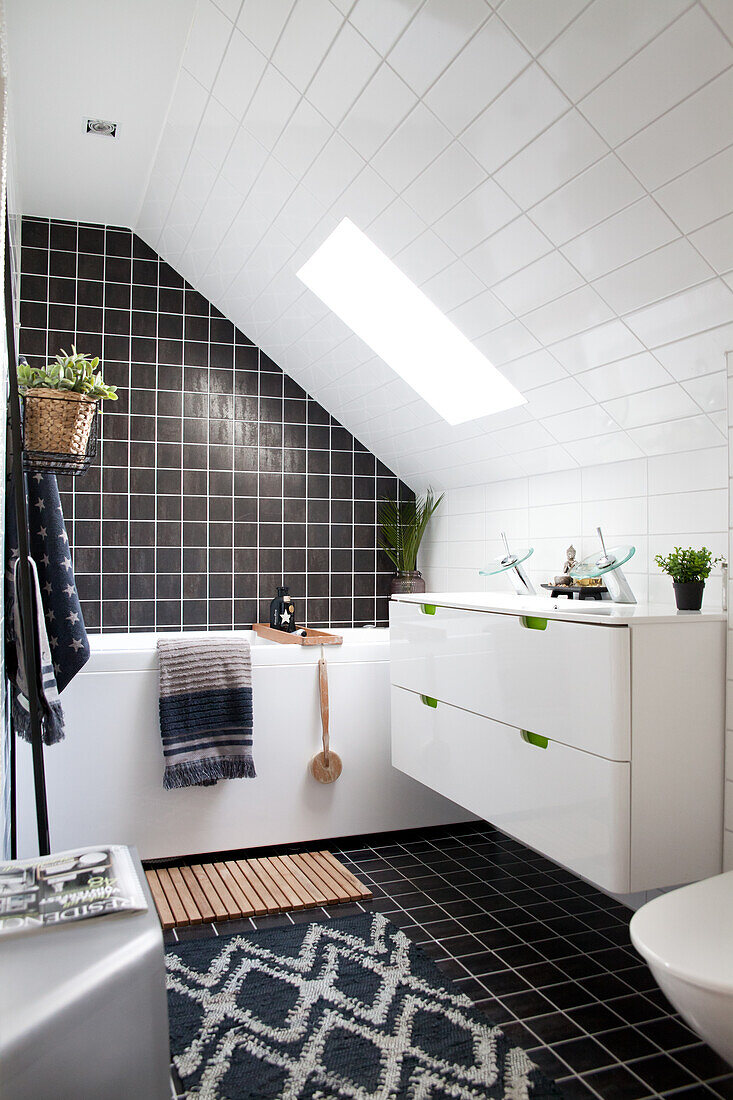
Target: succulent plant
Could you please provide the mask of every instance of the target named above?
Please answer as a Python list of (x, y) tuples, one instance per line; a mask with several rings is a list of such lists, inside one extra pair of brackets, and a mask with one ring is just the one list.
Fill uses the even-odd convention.
[(53, 362), (43, 367), (33, 367), (24, 362), (18, 363), (18, 383), (21, 394), (37, 388), (46, 388), (69, 391), (81, 394), (92, 399), (104, 399), (117, 400), (116, 387), (107, 385), (103, 382), (101, 372), (96, 371), (99, 365), (99, 357), (89, 358), (86, 354), (79, 352), (73, 344), (70, 356), (63, 348)]

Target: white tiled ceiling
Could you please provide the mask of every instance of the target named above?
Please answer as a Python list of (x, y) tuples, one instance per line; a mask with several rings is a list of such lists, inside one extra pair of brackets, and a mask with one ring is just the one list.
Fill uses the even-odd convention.
[[(456, 486), (723, 444), (724, 352), (733, 345), (733, 17), (725, 0), (236, 0), (200, 0), (136, 227), (140, 234), (388, 464), (414, 485)], [(294, 273), (346, 215), (359, 225), (524, 392), (529, 402), (517, 410), (450, 428), (301, 284)]]

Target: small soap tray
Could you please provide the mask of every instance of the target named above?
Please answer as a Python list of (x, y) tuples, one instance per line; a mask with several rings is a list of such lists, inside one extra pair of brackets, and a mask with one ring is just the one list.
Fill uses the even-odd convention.
[(328, 645), (340, 645), (344, 642), (342, 636), (329, 633), (312, 628), (298, 628), (306, 630), (305, 636), (294, 633), (290, 633), (275, 629), (268, 624), (256, 623), (253, 627), (254, 632), (265, 639), (284, 644), (297, 644), (303, 646)]

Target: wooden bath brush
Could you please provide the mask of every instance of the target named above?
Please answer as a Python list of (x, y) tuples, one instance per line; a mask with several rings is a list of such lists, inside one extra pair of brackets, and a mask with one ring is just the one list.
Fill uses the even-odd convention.
[(311, 761), (310, 768), (311, 773), (318, 782), (326, 784), (334, 782), (340, 775), (342, 771), (342, 762), (339, 756), (330, 749), (329, 726), (329, 700), (327, 664), (322, 650), (319, 667), (320, 706), (322, 725), (322, 736), (323, 750), (315, 755)]

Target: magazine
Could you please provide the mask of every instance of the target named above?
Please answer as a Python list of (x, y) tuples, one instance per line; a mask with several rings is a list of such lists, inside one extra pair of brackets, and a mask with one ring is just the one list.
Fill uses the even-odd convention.
[(115, 913), (146, 911), (147, 905), (129, 850), (123, 846), (101, 846), (82, 848), (42, 857), (0, 863), (0, 934), (23, 933)]

